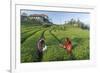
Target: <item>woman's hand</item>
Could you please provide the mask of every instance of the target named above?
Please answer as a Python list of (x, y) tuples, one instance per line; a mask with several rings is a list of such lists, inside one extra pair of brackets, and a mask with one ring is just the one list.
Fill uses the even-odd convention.
[(59, 44), (59, 46), (63, 48), (63, 44)]

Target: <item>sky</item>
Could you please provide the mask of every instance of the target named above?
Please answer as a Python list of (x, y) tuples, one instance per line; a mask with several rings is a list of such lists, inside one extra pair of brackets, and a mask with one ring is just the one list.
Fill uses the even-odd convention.
[(90, 14), (88, 13), (84, 13), (80, 12), (82, 13), (76, 12), (64, 12), (56, 11), (58, 12), (54, 11), (46, 11), (40, 10), (42, 11), (38, 10), (21, 10), (21, 14), (24, 13), (28, 14), (26, 15), (37, 14), (44, 14), (48, 15), (48, 16), (50, 20), (51, 21), (55, 24), (64, 24), (66, 20), (67, 23), (70, 19), (74, 18), (72, 19), (77, 20), (79, 19), (79, 20), (87, 25), (90, 25)]

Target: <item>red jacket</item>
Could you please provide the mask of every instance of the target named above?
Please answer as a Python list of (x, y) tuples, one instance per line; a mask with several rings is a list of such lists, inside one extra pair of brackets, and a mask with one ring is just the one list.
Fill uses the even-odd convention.
[(73, 51), (72, 50), (72, 45), (71, 41), (66, 41), (64, 44), (64, 48), (69, 52)]

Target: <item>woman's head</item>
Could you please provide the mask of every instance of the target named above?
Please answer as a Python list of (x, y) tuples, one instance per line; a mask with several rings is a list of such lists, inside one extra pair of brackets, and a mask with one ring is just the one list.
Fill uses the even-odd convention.
[(66, 36), (65, 41), (69, 41), (70, 39), (67, 37)]

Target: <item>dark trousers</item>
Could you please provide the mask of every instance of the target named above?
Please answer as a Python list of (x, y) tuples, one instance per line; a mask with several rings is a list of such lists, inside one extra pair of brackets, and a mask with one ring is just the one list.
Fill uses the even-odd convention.
[(38, 61), (42, 61), (43, 56), (43, 52), (39, 50), (37, 50), (38, 60)]

